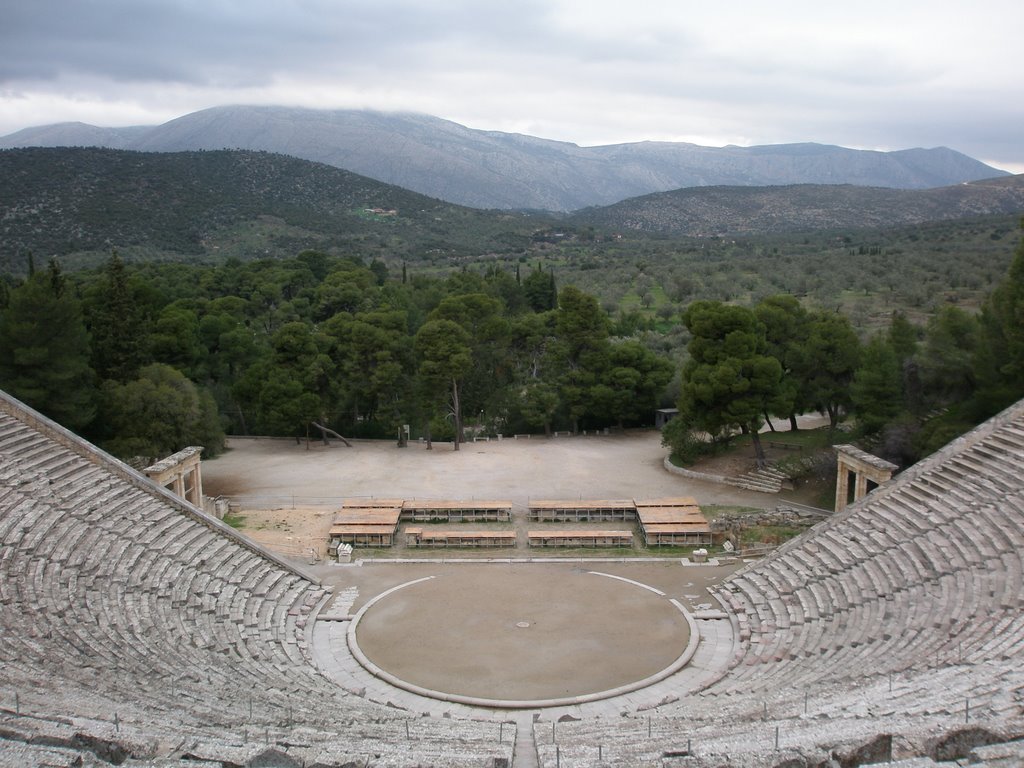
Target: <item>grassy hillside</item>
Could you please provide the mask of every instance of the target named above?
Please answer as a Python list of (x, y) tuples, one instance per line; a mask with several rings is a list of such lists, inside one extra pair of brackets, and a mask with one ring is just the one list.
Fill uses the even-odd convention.
[(279, 155), (245, 151), (143, 153), (97, 149), (36, 149), (0, 150), (0, 271), (21, 272), (28, 250), (40, 261), (56, 254), (70, 268), (96, 263), (116, 247), (126, 259), (218, 261), (235, 256), (241, 259), (290, 256), (307, 247), (335, 253), (395, 259), (452, 258), (483, 252), (504, 252), (525, 249), (533, 233), (549, 225), (545, 218), (516, 214), (479, 211), (452, 205), (328, 166)]
[(719, 187), (689, 188), (632, 198), (610, 206), (577, 212), (569, 220), (575, 223), (617, 230), (681, 237), (745, 236), (844, 229), (862, 229), (901, 226), (971, 217), (1024, 212), (1024, 179), (1022, 175), (923, 190), (905, 190), (844, 185), (804, 185), (761, 187)]

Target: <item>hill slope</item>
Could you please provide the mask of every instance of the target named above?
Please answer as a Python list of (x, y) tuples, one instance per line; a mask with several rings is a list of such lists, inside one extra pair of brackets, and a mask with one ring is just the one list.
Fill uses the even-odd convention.
[(39, 148), (0, 151), (0, 264), (0, 270), (22, 271), (27, 250), (41, 258), (135, 248), (139, 255), (155, 258), (183, 256), (196, 259), (293, 255), (309, 247), (361, 256), (418, 257), (430, 251), (452, 256), (524, 245), (533, 231), (546, 223), (545, 219), (462, 208), (325, 165), (269, 153), (238, 151), (147, 153), (101, 149)]
[(900, 188), (927, 188), (998, 176), (1002, 172), (947, 148), (876, 152), (813, 144), (713, 148), (684, 143), (648, 142), (589, 147), (515, 134), (477, 130), (427, 115), (349, 110), (325, 111), (293, 108), (232, 106), (207, 109), (150, 128), (104, 129), (77, 123), (31, 128), (0, 138), (0, 147), (57, 146), (100, 146), (162, 152), (232, 148), (270, 151), (328, 164), (448, 201), (478, 208), (569, 210), (613, 203), (630, 197), (685, 187), (717, 185), (846, 184)]
[(610, 206), (579, 211), (568, 219), (574, 224), (674, 236), (703, 236), (778, 233), (838, 229), (865, 229), (931, 222), (978, 216), (1024, 212), (1024, 174), (926, 190), (902, 190), (844, 185), (799, 185), (775, 187), (720, 187), (683, 189), (633, 198)]

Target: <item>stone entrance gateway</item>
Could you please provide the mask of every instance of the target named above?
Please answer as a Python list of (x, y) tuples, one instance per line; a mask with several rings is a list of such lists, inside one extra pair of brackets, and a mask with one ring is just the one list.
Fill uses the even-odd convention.
[(143, 472), (156, 483), (170, 490), (181, 498), (202, 509), (203, 505), (203, 496), (200, 463), (200, 455), (203, 450), (203, 446), (189, 446), (145, 468)]
[(898, 469), (897, 465), (868, 453), (852, 445), (844, 444), (834, 446), (837, 453), (838, 465), (835, 512), (842, 511), (850, 502), (850, 479), (852, 474), (854, 480), (852, 503), (858, 501), (874, 488), (891, 479), (894, 472)]

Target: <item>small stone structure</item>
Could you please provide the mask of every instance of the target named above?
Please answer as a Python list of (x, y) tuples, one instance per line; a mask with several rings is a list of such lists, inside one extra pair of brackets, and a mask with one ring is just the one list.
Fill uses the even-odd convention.
[(352, 563), (353, 551), (353, 547), (351, 544), (343, 543), (339, 543), (336, 553), (338, 562), (344, 564)]
[[(840, 512), (849, 504), (849, 487), (851, 474), (855, 477), (853, 502), (859, 501), (872, 489), (891, 479), (894, 472), (898, 469), (897, 465), (870, 454), (852, 445), (845, 444), (834, 446), (838, 460), (835, 511)], [(867, 487), (869, 482), (874, 484), (871, 488)]]
[(200, 508), (204, 507), (200, 463), (200, 455), (203, 450), (203, 446), (189, 446), (145, 468), (143, 472), (157, 484), (167, 488), (181, 498)]

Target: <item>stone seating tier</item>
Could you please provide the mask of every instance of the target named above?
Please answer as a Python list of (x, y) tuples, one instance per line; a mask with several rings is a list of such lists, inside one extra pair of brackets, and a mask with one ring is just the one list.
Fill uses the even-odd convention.
[[(954, 664), (971, 663), (965, 683), (943, 689), (942, 694), (986, 697), (1005, 688), (1005, 681), (976, 676), (978, 666), (1018, 658), (1024, 644), (1021, 623), (1016, 620), (1021, 608), (1021, 541), (1024, 536), (1024, 505), (1020, 504), (1022, 472), (1020, 430), (1012, 453), (1003, 442), (998, 461), (982, 443), (972, 447), (967, 461), (950, 461), (918, 470), (902, 483), (876, 494), (736, 575), (715, 594), (722, 603), (737, 612), (741, 646), (732, 671), (721, 676), (705, 693), (718, 698), (763, 691), (765, 696), (791, 689), (816, 691), (835, 679), (854, 683), (874, 673), (935, 671)], [(917, 701), (936, 702), (936, 691), (916, 689)], [(947, 695), (923, 711), (949, 711)], [(999, 666), (981, 668), (999, 672)]]
[[(19, 691), (21, 707), (32, 712), (31, 722), (88, 714), (93, 723), (85, 732), (107, 731), (118, 714), (124, 743), (135, 721), (151, 737), (166, 727), (167, 743), (182, 744), (182, 734), (193, 732), (230, 744), (239, 742), (235, 727), (276, 728), (287, 709), (294, 721), (317, 727), (327, 752), (369, 755), (381, 752), (382, 732), (362, 740), (356, 730), (338, 724), (401, 722), (405, 714), (345, 693), (320, 675), (306, 657), (304, 621), (328, 597), (324, 590), (251, 545), (243, 546), (223, 533), (218, 523), (151, 488), (147, 482), (32, 414), (25, 415), (0, 399), (0, 599), (4, 607), (0, 621), (0, 695), (9, 709), (9, 691)], [(417, 742), (373, 764), (403, 765), (424, 760), (436, 765), (481, 765), (484, 755), (510, 755), (510, 746), (499, 746), (491, 723), (433, 722)], [(13, 742), (8, 738), (0, 742), (0, 755)]]

